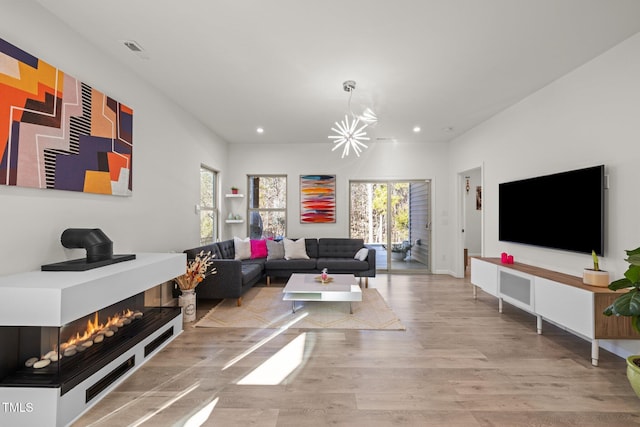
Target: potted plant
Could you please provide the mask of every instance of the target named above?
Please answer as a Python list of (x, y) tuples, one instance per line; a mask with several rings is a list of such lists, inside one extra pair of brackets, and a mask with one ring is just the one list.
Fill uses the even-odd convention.
[[(629, 263), (629, 267), (624, 274), (625, 277), (612, 282), (608, 286), (611, 290), (615, 291), (628, 288), (628, 292), (621, 295), (608, 307), (604, 311), (604, 315), (609, 316), (613, 315), (629, 317), (633, 329), (640, 334), (640, 247), (633, 250), (626, 250), (627, 258), (625, 261)], [(631, 355), (626, 359), (627, 363), (627, 377), (633, 389), (638, 397), (640, 397), (640, 355)]]
[(238, 188), (234, 186), (232, 186), (231, 189), (232, 194), (238, 194)]
[(586, 267), (583, 272), (583, 283), (587, 285), (605, 287), (609, 285), (609, 276), (608, 272), (599, 269), (599, 262), (598, 257), (595, 251), (592, 251), (593, 267), (592, 269)]

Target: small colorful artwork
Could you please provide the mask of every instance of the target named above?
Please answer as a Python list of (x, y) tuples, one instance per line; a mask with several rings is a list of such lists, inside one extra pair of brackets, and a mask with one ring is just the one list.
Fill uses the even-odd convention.
[(301, 175), (300, 179), (301, 223), (336, 223), (336, 175)]
[(132, 133), (133, 110), (0, 38), (0, 184), (4, 185), (128, 196), (132, 194)]

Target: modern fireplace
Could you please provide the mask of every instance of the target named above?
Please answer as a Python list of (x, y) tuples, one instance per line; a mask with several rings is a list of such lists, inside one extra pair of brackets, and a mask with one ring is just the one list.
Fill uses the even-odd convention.
[(153, 355), (182, 332), (182, 315), (179, 307), (165, 306), (155, 298), (149, 298), (150, 290), (185, 272), (186, 260), (184, 254), (137, 254), (137, 259), (85, 272), (34, 272), (0, 278), (0, 291), (5, 295), (0, 301), (0, 425), (68, 425)]

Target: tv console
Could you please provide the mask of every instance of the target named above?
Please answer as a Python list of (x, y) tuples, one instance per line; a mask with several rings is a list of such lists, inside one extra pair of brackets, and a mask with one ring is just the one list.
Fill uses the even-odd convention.
[(612, 316), (608, 317), (601, 313), (622, 293), (612, 291), (605, 287), (595, 287), (582, 284), (582, 278), (520, 263), (503, 264), (499, 258), (491, 258), (471, 257), (471, 281), (473, 285), (473, 297), (477, 299), (477, 287), (498, 298), (499, 312), (502, 313), (503, 301), (522, 309), (537, 316), (537, 333), (542, 335), (542, 320), (544, 319), (590, 341), (592, 345), (591, 356), (593, 366), (598, 366), (599, 339), (640, 339), (640, 335), (633, 331), (629, 319)]

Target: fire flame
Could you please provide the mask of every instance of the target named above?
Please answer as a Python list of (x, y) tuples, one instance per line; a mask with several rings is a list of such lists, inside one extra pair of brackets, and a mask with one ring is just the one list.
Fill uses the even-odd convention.
[(123, 314), (116, 314), (112, 317), (108, 317), (106, 323), (100, 323), (99, 319), (98, 312), (95, 312), (93, 319), (88, 319), (86, 328), (82, 333), (78, 332), (75, 336), (70, 338), (65, 342), (60, 345), (60, 350), (63, 351), (70, 346), (87, 341), (96, 335), (112, 327), (121, 328), (125, 323), (125, 319), (132, 319), (135, 313), (129, 309), (127, 309), (121, 313)]

